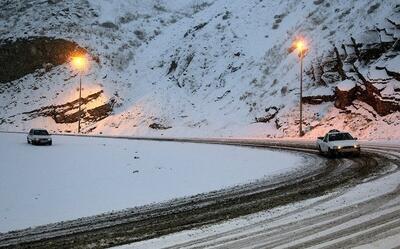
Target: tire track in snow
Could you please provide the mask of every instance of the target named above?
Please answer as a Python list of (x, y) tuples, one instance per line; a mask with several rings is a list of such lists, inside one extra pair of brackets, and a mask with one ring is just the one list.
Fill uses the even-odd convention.
[[(221, 233), (184, 243), (175, 245), (167, 248), (349, 248), (374, 242), (389, 237), (400, 234), (400, 184), (395, 190), (363, 202), (341, 208), (336, 210), (315, 215), (299, 220), (294, 216), (301, 215), (305, 210), (315, 208), (340, 196), (348, 191), (340, 191), (336, 194), (311, 205), (306, 206), (278, 217), (273, 218), (248, 226), (240, 227), (224, 233)], [(387, 154), (391, 157), (397, 168), (394, 172), (398, 172), (400, 149), (398, 146), (384, 146), (380, 147), (367, 146), (367, 150), (376, 152), (380, 154)], [(274, 226), (274, 222), (290, 218), (288, 219), (293, 221)], [(397, 244), (400, 245), (400, 238)], [(254, 231), (258, 226), (258, 230)]]
[[(267, 179), (253, 183), (182, 199), (90, 217), (7, 233), (0, 235), (0, 247), (15, 248), (86, 248), (90, 247), (103, 248), (115, 245), (130, 243), (219, 222), (233, 218), (324, 195), (335, 190), (340, 190), (355, 186), (370, 179), (375, 179), (389, 174), (385, 166), (389, 163), (400, 164), (398, 159), (387, 158), (372, 151), (366, 152), (359, 158), (347, 158), (331, 160), (327, 160), (318, 156), (313, 144), (309, 143), (292, 141), (269, 141), (245, 139), (192, 139), (154, 138), (134, 138), (118, 137), (118, 139), (130, 139), (217, 144), (258, 147), (293, 151), (297, 153), (304, 153), (309, 159), (309, 169), (304, 172), (294, 172), (272, 179)], [(282, 246), (293, 238), (293, 232), (305, 230), (294, 241), (307, 237), (313, 230), (304, 229), (299, 221), (276, 227), (275, 230), (261, 230), (254, 234), (248, 234), (245, 227), (229, 233), (207, 238), (203, 241), (192, 241), (188, 244), (177, 245), (172, 248), (192, 247), (197, 248), (207, 246), (211, 248), (223, 248), (228, 244), (234, 247), (236, 242), (242, 245), (251, 245), (245, 237), (250, 236), (254, 247), (258, 244), (265, 248), (269, 242), (273, 246)], [(334, 222), (326, 217), (335, 217), (336, 213), (330, 215), (303, 221), (323, 231), (325, 226), (318, 226), (319, 223)], [(350, 208), (347, 215), (344, 210), (342, 221), (348, 220), (355, 211)], [(328, 201), (333, 197), (323, 199), (317, 206)], [(290, 215), (296, 215), (302, 210), (298, 210)], [(289, 231), (286, 235), (282, 233), (282, 229)], [(250, 230), (258, 227), (250, 226)]]

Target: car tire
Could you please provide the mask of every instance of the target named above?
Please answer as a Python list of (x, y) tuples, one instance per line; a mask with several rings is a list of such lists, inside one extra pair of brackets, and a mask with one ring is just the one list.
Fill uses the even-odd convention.
[(27, 143), (30, 144), (30, 142), (28, 138), (27, 139)]
[(333, 158), (335, 157), (335, 152), (329, 148), (328, 149), (328, 157)]
[(51, 146), (52, 145), (52, 141), (48, 142), (48, 145)]

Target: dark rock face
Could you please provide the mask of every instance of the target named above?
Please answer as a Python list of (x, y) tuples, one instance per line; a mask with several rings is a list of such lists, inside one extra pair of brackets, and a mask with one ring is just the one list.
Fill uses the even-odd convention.
[(373, 107), (374, 109), (379, 115), (384, 116), (390, 114), (394, 112), (400, 112), (400, 101), (398, 100), (394, 100), (382, 97), (379, 90), (375, 87), (373, 85), (371, 82), (367, 82), (364, 84), (365, 88), (366, 89), (358, 88), (357, 89), (357, 99), (366, 103)]
[[(396, 112), (400, 112), (400, 89), (395, 88), (392, 94), (381, 94), (383, 90), (391, 85), (400, 85), (400, 74), (389, 70), (384, 64), (393, 58), (400, 55), (399, 41), (394, 34), (400, 32), (400, 26), (388, 18), (387, 21), (392, 26), (391, 30), (386, 28), (366, 31), (367, 36), (379, 38), (371, 39), (368, 42), (358, 41), (351, 36), (349, 44), (343, 44), (339, 47), (334, 47), (330, 55), (323, 58), (317, 58), (310, 69), (306, 72), (312, 81), (312, 85), (318, 85), (331, 86), (334, 90), (334, 94), (327, 96), (307, 96), (302, 99), (303, 103), (312, 104), (320, 104), (323, 102), (334, 102), (335, 107), (346, 111), (346, 107), (351, 106), (355, 100), (366, 103), (371, 106), (378, 115), (383, 116)], [(338, 84), (346, 79), (355, 82), (355, 87), (343, 90), (338, 87)], [(379, 71), (381, 75), (388, 75), (382, 79), (377, 76), (370, 75), (364, 72)], [(393, 37), (393, 39), (387, 39), (383, 42), (379, 37)], [(372, 64), (379, 60), (383, 64)]]
[(319, 95), (315, 96), (308, 96), (302, 97), (302, 102), (306, 104), (311, 104), (316, 105), (320, 104), (324, 102), (331, 102), (335, 100), (335, 95)]
[(99, 25), (106, 28), (114, 29), (118, 29), (119, 27), (115, 24), (112, 22), (105, 22)]
[(85, 49), (81, 48), (74, 42), (65, 40), (46, 37), (33, 37), (25, 39), (19, 39), (15, 41), (0, 41), (0, 83), (12, 81), (31, 73), (38, 69), (45, 68), (48, 70), (50, 65), (56, 66), (67, 62), (71, 54), (75, 52), (81, 52), (86, 53)]
[(255, 120), (256, 122), (260, 122), (265, 123), (269, 122), (276, 117), (280, 109), (279, 108), (275, 106), (272, 106), (265, 109), (266, 115), (262, 117), (256, 117)]
[(112, 113), (115, 102), (113, 98), (109, 102), (91, 109), (84, 110), (85, 105), (94, 100), (98, 98), (104, 91), (100, 91), (81, 99), (82, 109), (80, 114), (79, 112), (79, 99), (60, 105), (54, 105), (46, 106), (27, 112), (21, 113), (28, 116), (26, 120), (35, 118), (40, 117), (49, 117), (53, 118), (56, 123), (73, 123), (78, 121), (80, 115), (83, 122), (96, 122), (101, 120), (107, 117)]
[(355, 100), (363, 102), (371, 106), (380, 116), (384, 116), (390, 114), (394, 112), (400, 111), (400, 101), (395, 99), (390, 99), (381, 96), (380, 92), (371, 82), (367, 82), (362, 86), (357, 86), (347, 91), (343, 91), (336, 87), (334, 95), (316, 96), (307, 96), (302, 98), (303, 102), (309, 104), (316, 105), (320, 104), (324, 102), (334, 102), (335, 107), (340, 108), (338, 109), (346, 110), (346, 107), (351, 106)]
[(345, 107), (350, 106), (352, 103), (356, 98), (357, 88), (355, 87), (347, 91), (340, 90), (337, 86), (335, 89), (334, 102), (335, 100), (335, 107), (336, 107), (340, 109), (345, 109)]
[(171, 126), (166, 126), (162, 124), (158, 123), (153, 123), (149, 125), (149, 128), (159, 130), (164, 130), (172, 128)]

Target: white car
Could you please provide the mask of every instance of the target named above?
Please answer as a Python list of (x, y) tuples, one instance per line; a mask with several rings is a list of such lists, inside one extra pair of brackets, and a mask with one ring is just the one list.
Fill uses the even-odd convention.
[(323, 137), (318, 137), (317, 142), (317, 148), (321, 154), (325, 154), (329, 156), (333, 156), (345, 154), (351, 154), (356, 156), (360, 155), (361, 148), (359, 142), (358, 144), (357, 138), (353, 138), (348, 132), (341, 132), (337, 130), (331, 130)]
[(27, 137), (27, 143), (30, 144), (34, 145), (39, 144), (43, 144), (52, 145), (52, 140), (51, 136), (46, 129), (31, 129)]

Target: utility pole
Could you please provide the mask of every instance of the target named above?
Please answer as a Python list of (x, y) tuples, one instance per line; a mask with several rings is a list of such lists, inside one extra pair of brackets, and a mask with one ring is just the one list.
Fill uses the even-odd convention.
[(302, 89), (303, 81), (302, 77), (303, 69), (303, 51), (301, 48), (300, 53), (300, 115), (299, 132), (299, 136), (302, 137), (303, 135), (302, 124), (303, 120), (302, 115)]
[(80, 72), (79, 76), (80, 74), (79, 81), (79, 102), (78, 117), (79, 115), (78, 122), (78, 133), (80, 133), (80, 128), (81, 128), (80, 124), (81, 122), (81, 100), (82, 100), (81, 96), (82, 82), (82, 77)]
[(299, 136), (301, 137), (304, 135), (302, 127), (303, 119), (302, 101), (302, 97), (303, 93), (302, 94), (303, 88), (303, 75), (302, 77), (303, 71), (303, 61), (304, 53), (307, 49), (307, 45), (305, 41), (301, 38), (300, 38), (296, 40), (292, 46), (292, 47), (296, 48), (299, 53), (300, 59), (300, 101), (299, 99), (300, 109), (299, 130)]
[(78, 111), (78, 133), (80, 133), (81, 127), (82, 109), (81, 111), (82, 99), (82, 93), (81, 95), (82, 89), (82, 75), (87, 69), (89, 65), (89, 62), (87, 56), (81, 54), (77, 54), (77, 55), (71, 57), (71, 62), (70, 60), (71, 65), (74, 70), (78, 71), (79, 77), (79, 100), (78, 106), (79, 104)]

